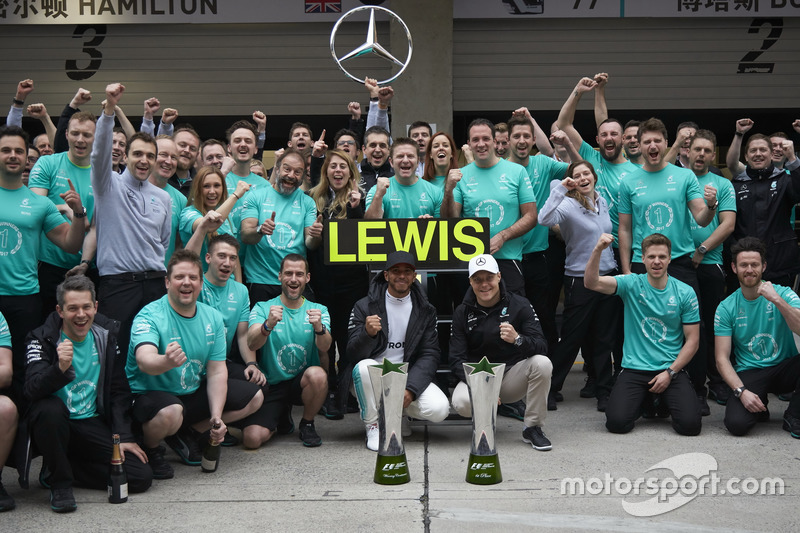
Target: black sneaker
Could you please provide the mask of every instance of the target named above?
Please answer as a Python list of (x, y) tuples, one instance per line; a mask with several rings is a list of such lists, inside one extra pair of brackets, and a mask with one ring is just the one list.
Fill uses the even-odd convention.
[(337, 400), (334, 393), (330, 393), (325, 402), (320, 410), (320, 414), (322, 414), (326, 418), (330, 420), (340, 420), (344, 418), (344, 416), (337, 406)]
[(15, 502), (13, 498), (7, 492), (3, 486), (1, 481), (0, 483), (0, 512), (4, 512), (12, 510), (15, 508)]
[(146, 448), (144, 450), (148, 458), (148, 463), (152, 469), (154, 479), (170, 479), (174, 477), (174, 471), (171, 465), (165, 460), (165, 448), (159, 445), (155, 448), (150, 449)]
[(183, 463), (189, 466), (200, 466), (202, 459), (202, 451), (200, 442), (202, 435), (191, 427), (182, 428), (175, 434), (167, 437), (163, 440), (174, 450)]
[(549, 393), (547, 399), (547, 410), (549, 411), (553, 411), (557, 410), (557, 404), (556, 393)]
[(559, 391), (557, 392), (555, 392), (555, 400), (558, 402), (563, 402), (564, 400), (563, 394)]
[(226, 432), (225, 436), (220, 446), (226, 447), (230, 447), (237, 446), (240, 442), (239, 438), (232, 436), (230, 432)]
[(75, 511), (77, 508), (77, 504), (74, 497), (72, 488), (51, 489), (50, 500), (51, 509), (57, 513), (67, 513)]
[(732, 392), (730, 388), (726, 384), (723, 383), (719, 384), (709, 384), (708, 398), (716, 401), (720, 405), (726, 405), (729, 399)]
[(299, 437), (305, 447), (317, 447), (322, 444), (322, 440), (315, 429), (314, 422), (301, 421), (299, 428)]
[(597, 399), (597, 411), (601, 412), (605, 412), (607, 408), (609, 400), (609, 396), (602, 396)]
[(784, 412), (783, 425), (783, 429), (790, 432), (791, 436), (795, 438), (800, 439), (800, 418), (795, 417), (788, 412)]
[(793, 392), (785, 392), (787, 393), (778, 394), (777, 396), (779, 400), (787, 402), (791, 400), (793, 395)]
[(596, 398), (596, 381), (594, 376), (588, 376), (586, 379), (586, 385), (581, 389), (579, 394), (581, 398)]
[(540, 451), (548, 451), (552, 449), (551, 441), (545, 436), (540, 426), (534, 426), (532, 427), (526, 427), (523, 432), (523, 441), (532, 445), (533, 448)]
[(280, 435), (287, 435), (293, 433), (294, 429), (294, 425), (292, 416), (291, 411), (292, 407), (291, 405), (287, 405), (284, 412), (281, 416), (277, 424), (276, 432)]
[(704, 395), (697, 395), (701, 416), (710, 416), (710, 408), (708, 403)]
[(526, 406), (524, 399), (510, 403), (504, 403), (498, 406), (497, 415), (518, 419), (516, 420), (524, 421), (524, 417)]

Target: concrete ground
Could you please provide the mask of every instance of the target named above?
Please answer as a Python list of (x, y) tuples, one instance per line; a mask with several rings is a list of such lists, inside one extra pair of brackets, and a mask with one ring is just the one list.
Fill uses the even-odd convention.
[[(595, 401), (578, 398), (584, 375), (576, 364), (564, 388), (565, 401), (549, 414), (544, 428), (554, 447), (550, 452), (537, 452), (521, 440), (522, 422), (499, 416), (497, 424), (497, 445), (504, 481), (492, 486), (478, 486), (465, 483), (471, 426), (462, 424), (414, 425), (414, 435), (405, 439), (411, 482), (400, 486), (381, 486), (372, 482), (376, 455), (364, 448), (364, 429), (356, 413), (336, 422), (317, 417), (317, 428), (325, 443), (319, 448), (305, 449), (295, 434), (278, 437), (258, 451), (245, 451), (239, 447), (223, 449), (219, 470), (211, 475), (179, 464), (174, 454), (167, 452), (177, 471), (173, 480), (157, 481), (147, 493), (131, 495), (127, 504), (110, 505), (104, 492), (75, 489), (78, 511), (67, 515), (53, 514), (48, 505), (49, 492), (38, 487), (39, 458), (33, 463), (31, 490), (19, 490), (14, 469), (3, 470), (3, 483), (17, 501), (17, 510), (0, 515), (1, 531), (298, 531), (484, 532), (489, 531), (670, 531), (800, 531), (800, 442), (781, 429), (780, 419), (787, 404), (771, 396), (772, 421), (759, 425), (750, 436), (735, 438), (727, 434), (722, 424), (724, 408), (713, 403), (700, 437), (682, 437), (673, 432), (668, 420), (639, 420), (634, 431), (626, 435), (612, 435), (604, 429), (604, 415), (595, 410)], [(732, 494), (727, 484), (735, 478), (747, 479), (741, 490), (751, 493), (766, 478), (781, 478), (783, 495)], [(585, 494), (562, 494), (562, 479), (579, 477), (586, 486)], [(636, 496), (628, 492), (637, 478), (652, 478), (653, 492)], [(715, 494), (708, 483), (704, 494), (698, 495), (704, 472), (720, 480)], [(647, 470), (663, 460), (667, 468)], [(634, 516), (623, 508), (623, 500), (632, 513), (652, 516)], [(607, 476), (613, 479), (606, 490), (603, 484)], [(294, 408), (296, 422), (301, 408)]]

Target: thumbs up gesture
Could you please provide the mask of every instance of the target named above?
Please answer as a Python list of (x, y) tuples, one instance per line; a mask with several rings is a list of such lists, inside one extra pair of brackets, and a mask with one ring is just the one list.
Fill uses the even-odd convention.
[(318, 215), (316, 220), (309, 228), (308, 235), (313, 238), (321, 237), (323, 230), (322, 215)]

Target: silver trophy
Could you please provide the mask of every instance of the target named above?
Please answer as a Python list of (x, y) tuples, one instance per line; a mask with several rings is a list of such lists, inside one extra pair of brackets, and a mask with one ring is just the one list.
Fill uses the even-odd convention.
[(502, 476), (495, 444), (496, 418), (499, 394), (506, 364), (492, 364), (484, 356), (478, 363), (463, 363), (467, 383), (469, 390), (472, 412), (472, 437), (471, 450), (466, 477), (466, 482), (484, 485), (501, 483)]
[(402, 427), (403, 403), (406, 387), (408, 363), (395, 364), (385, 358), (381, 365), (373, 365), (368, 367), (378, 414), (379, 440), (378, 453), (374, 477), (374, 483), (390, 485), (408, 483), (410, 479), (402, 437)]
[[(342, 72), (350, 78), (360, 84), (364, 83), (363, 78), (356, 76), (347, 70), (343, 65), (346, 61), (367, 55), (374, 55), (396, 66), (399, 70), (389, 78), (378, 81), (378, 85), (384, 85), (398, 78), (406, 69), (410, 62), (413, 50), (413, 44), (411, 34), (407, 26), (401, 18), (389, 9), (377, 6), (361, 6), (348, 11), (337, 21), (332, 30), (330, 38), (330, 49), (332, 57)], [(352, 16), (362, 12), (369, 12), (369, 20), (367, 27), (365, 42), (341, 56), (337, 56), (335, 44), (336, 37), (342, 23)], [(407, 50), (405, 59), (401, 60), (396, 57), (378, 42), (378, 36), (376, 24), (376, 13), (382, 13), (387, 15), (398, 23), (405, 33), (407, 44)]]

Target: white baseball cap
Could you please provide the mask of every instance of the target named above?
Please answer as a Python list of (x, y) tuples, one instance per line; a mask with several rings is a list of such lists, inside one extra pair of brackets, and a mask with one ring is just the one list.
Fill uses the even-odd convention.
[(493, 256), (489, 254), (483, 254), (472, 258), (469, 262), (469, 277), (472, 277), (476, 272), (485, 271), (495, 274), (499, 273), (499, 268), (497, 262)]

